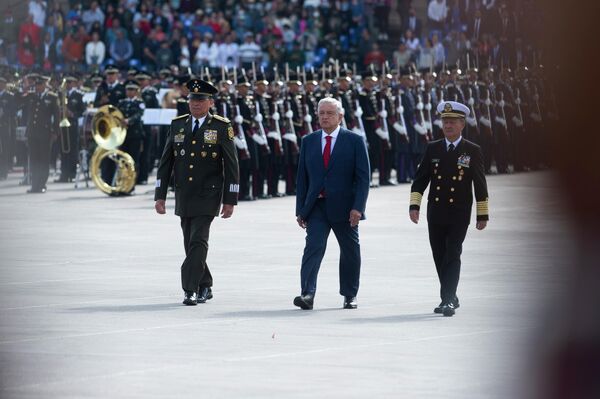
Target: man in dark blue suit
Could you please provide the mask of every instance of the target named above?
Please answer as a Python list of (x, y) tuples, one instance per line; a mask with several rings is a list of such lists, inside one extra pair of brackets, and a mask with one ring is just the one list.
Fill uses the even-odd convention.
[(353, 309), (357, 308), (356, 297), (359, 286), (360, 269), (361, 261), (358, 228), (359, 221), (365, 219), (365, 210), (369, 187), (370, 169), (366, 147), (362, 138), (358, 135), (340, 127), (344, 112), (342, 105), (338, 100), (331, 98), (323, 98), (318, 105), (319, 122), (322, 129), (305, 136), (302, 141), (297, 174), (296, 213), (298, 225), (307, 230), (306, 241), (301, 268), (301, 295), (294, 299), (294, 305), (306, 310), (313, 307), (318, 272), (325, 252), (329, 234), (332, 229), (340, 247), (339, 275), (340, 279), (340, 293), (344, 298), (344, 309)]

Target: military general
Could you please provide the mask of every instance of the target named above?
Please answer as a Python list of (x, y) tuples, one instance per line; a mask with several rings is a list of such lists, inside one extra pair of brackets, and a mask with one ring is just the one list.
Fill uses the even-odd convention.
[(233, 140), (234, 133), (229, 120), (220, 116), (211, 114), (209, 110), (214, 105), (213, 96), (219, 91), (208, 82), (198, 79), (190, 79), (186, 85), (189, 91), (189, 113), (173, 119), (158, 169), (155, 193), (155, 211), (160, 214), (165, 214), (165, 203), (170, 177), (174, 172), (175, 190), (175, 214), (180, 217), (186, 256), (181, 268), (181, 278), (185, 305), (194, 305), (205, 302), (212, 298), (212, 276), (206, 263), (210, 227), (214, 217), (219, 215), (219, 208), (222, 203), (220, 212), (222, 219), (231, 217), (238, 199), (239, 187), (239, 171), (237, 153)]
[(434, 313), (440, 313), (446, 316), (453, 316), (460, 305), (456, 293), (460, 275), (462, 246), (470, 222), (474, 188), (477, 207), (477, 230), (483, 230), (486, 226), (489, 218), (488, 205), (488, 194), (482, 152), (479, 146), (463, 138), (461, 134), (465, 126), (465, 119), (469, 114), (469, 108), (463, 104), (452, 101), (441, 101), (436, 109), (441, 116), (444, 138), (428, 144), (412, 185), (409, 211), (410, 219), (417, 224), (419, 220), (420, 206), (424, 190), (430, 185), (428, 198), (427, 215), (430, 244), (440, 284), (441, 304), (434, 309)]

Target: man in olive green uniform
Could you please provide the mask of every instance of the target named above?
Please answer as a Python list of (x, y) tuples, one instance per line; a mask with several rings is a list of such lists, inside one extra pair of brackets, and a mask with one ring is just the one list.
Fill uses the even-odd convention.
[(479, 146), (463, 138), (461, 134), (465, 126), (465, 119), (471, 111), (464, 104), (452, 101), (440, 101), (437, 110), (441, 116), (445, 138), (431, 142), (427, 145), (424, 156), (418, 168), (411, 190), (409, 213), (411, 221), (418, 223), (422, 196), (426, 188), (431, 183), (428, 200), (427, 216), (430, 244), (441, 288), (441, 304), (434, 309), (434, 313), (441, 313), (445, 316), (453, 316), (459, 304), (456, 294), (460, 274), (462, 246), (471, 217), (471, 210), (473, 203), (473, 188), (477, 204), (477, 230), (483, 230), (486, 226), (489, 218), (488, 205), (488, 195), (482, 151)]
[(175, 189), (175, 214), (181, 218), (181, 227), (183, 232), (186, 257), (181, 268), (182, 287), (184, 291), (184, 305), (195, 305), (212, 298), (212, 277), (206, 262), (210, 226), (215, 216), (219, 216), (219, 208), (222, 202), (221, 217), (230, 218), (237, 203), (239, 188), (239, 174), (237, 152), (233, 141), (234, 133), (229, 120), (220, 116), (210, 114), (209, 109), (214, 105), (213, 96), (219, 91), (209, 83), (199, 79), (192, 79), (186, 85), (190, 92), (189, 107), (191, 112), (173, 119), (160, 163), (158, 168), (155, 195), (155, 208), (158, 214), (165, 214), (165, 204), (170, 176), (174, 171)]

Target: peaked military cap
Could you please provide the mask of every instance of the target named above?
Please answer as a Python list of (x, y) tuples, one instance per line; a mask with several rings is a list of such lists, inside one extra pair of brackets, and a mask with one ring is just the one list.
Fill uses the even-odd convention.
[(116, 66), (112, 65), (108, 65), (105, 69), (105, 74), (110, 74), (119, 73), (119, 69)]
[(187, 89), (188, 87), (190, 99), (206, 99), (211, 98), (218, 92), (217, 88), (208, 82), (197, 78), (192, 78), (186, 84)]
[(237, 86), (246, 86), (250, 87), (251, 85), (248, 79), (245, 75), (241, 74), (243, 75), (238, 75), (237, 80)]
[(129, 90), (129, 89), (138, 90), (140, 87), (138, 83), (134, 80), (129, 80), (125, 82), (125, 88)]
[(152, 77), (148, 74), (144, 72), (140, 72), (142, 73), (139, 73), (134, 77), (138, 80), (150, 80), (151, 78)]
[(443, 101), (438, 104), (437, 108), (437, 112), (441, 115), (442, 118), (464, 118), (469, 116), (470, 112), (469, 108), (463, 104), (458, 102), (452, 101)]

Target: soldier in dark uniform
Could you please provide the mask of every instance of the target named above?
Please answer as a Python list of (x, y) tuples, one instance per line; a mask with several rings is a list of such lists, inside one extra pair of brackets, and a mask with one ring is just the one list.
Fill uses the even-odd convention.
[[(249, 91), (251, 85), (245, 76), (240, 76), (236, 85), (237, 96), (236, 100), (236, 114), (234, 120), (237, 125), (242, 127), (244, 134), (244, 139), (246, 143), (249, 157), (240, 162), (240, 194), (241, 200), (246, 201), (255, 200), (258, 191), (259, 171), (259, 147), (256, 141), (252, 138), (255, 133), (253, 124), (255, 113), (255, 106), (253, 97)], [(238, 115), (237, 110), (240, 110)]]
[[(378, 126), (378, 108), (377, 92), (375, 89), (378, 79), (376, 75), (368, 70), (363, 76), (363, 91), (359, 92), (358, 98), (362, 113), (361, 115), (368, 144), (368, 152), (371, 169), (371, 181), (374, 169), (381, 169), (382, 139), (375, 133)], [(371, 187), (377, 187), (379, 184), (371, 183)]]
[(94, 106), (97, 108), (103, 105), (110, 104), (116, 107), (120, 100), (126, 97), (124, 85), (118, 81), (119, 71), (115, 66), (107, 66), (105, 70), (106, 80), (102, 83), (101, 83), (96, 92), (96, 96), (94, 102)]
[(145, 108), (144, 101), (138, 97), (139, 89), (139, 84), (135, 81), (128, 81), (125, 83), (126, 91), (126, 98), (119, 101), (118, 106), (124, 117), (127, 124), (127, 132), (125, 140), (121, 146), (120, 149), (130, 155), (135, 162), (136, 167), (136, 171), (140, 171), (140, 159), (141, 149), (145, 134), (143, 123), (143, 115)]
[(165, 202), (170, 176), (174, 171), (175, 183), (175, 215), (180, 216), (186, 254), (181, 270), (182, 287), (185, 293), (183, 303), (187, 305), (195, 305), (212, 298), (212, 277), (206, 262), (210, 226), (215, 216), (219, 216), (219, 207), (222, 202), (221, 215), (225, 219), (232, 215), (239, 191), (239, 178), (237, 154), (233, 140), (234, 132), (229, 120), (209, 113), (210, 108), (214, 105), (213, 96), (219, 91), (207, 82), (197, 79), (191, 79), (187, 85), (190, 91), (190, 114), (175, 118), (171, 124), (169, 136), (158, 168), (155, 195), (155, 208), (158, 214), (165, 214)]
[(66, 82), (67, 110), (67, 116), (70, 126), (60, 128), (64, 130), (61, 134), (67, 134), (68, 138), (63, 139), (68, 142), (67, 148), (60, 148), (67, 151), (61, 153), (61, 172), (60, 177), (54, 182), (71, 182), (75, 178), (79, 156), (79, 119), (86, 110), (86, 106), (83, 101), (83, 93), (77, 89), (78, 79), (73, 76), (64, 77)]
[(16, 120), (16, 107), (14, 95), (6, 90), (7, 82), (6, 78), (0, 76), (0, 180), (5, 180), (9, 171), (12, 167), (13, 155), (13, 148), (14, 132)]
[[(259, 199), (267, 199), (272, 197), (269, 187), (270, 178), (274, 172), (274, 164), (271, 158), (272, 151), (275, 150), (273, 141), (269, 142), (268, 135), (271, 120), (272, 100), (271, 96), (267, 92), (268, 82), (263, 75), (259, 75), (255, 84), (254, 92), (256, 113), (255, 120), (257, 126), (258, 139), (258, 159), (259, 167), (255, 191), (254, 195)], [(267, 191), (265, 191), (265, 181), (267, 184)], [(258, 133), (261, 132), (260, 126), (262, 126), (262, 133)]]
[(184, 74), (177, 77), (177, 82), (178, 88), (180, 95), (176, 101), (177, 115), (179, 116), (189, 114), (188, 95), (188, 90), (186, 85), (188, 81), (192, 78), (189, 74)]
[(57, 137), (59, 130), (59, 107), (57, 94), (47, 89), (47, 79), (38, 75), (36, 79), (35, 92), (27, 96), (28, 104), (28, 112), (27, 135), (30, 158), (30, 165), (31, 187), (26, 193), (46, 193), (46, 185), (49, 174), (50, 152), (52, 139)]
[[(137, 178), (137, 184), (141, 184), (143, 185), (147, 183), (149, 173), (151, 173), (154, 165), (155, 153), (157, 145), (156, 140), (152, 133), (152, 126), (148, 125), (143, 125), (144, 135), (141, 153), (140, 156), (140, 166)], [(154, 86), (150, 85), (150, 81), (151, 77), (145, 73), (136, 74), (136, 79), (140, 86), (142, 102), (143, 101), (146, 108), (160, 108), (157, 97), (158, 92)]]
[(463, 104), (451, 101), (446, 101), (439, 104), (437, 110), (441, 115), (445, 138), (431, 142), (427, 147), (425, 155), (417, 171), (411, 190), (409, 214), (412, 221), (418, 223), (422, 196), (427, 186), (431, 183), (429, 192), (427, 214), (430, 243), (437, 272), (441, 287), (441, 303), (433, 311), (448, 316), (454, 315), (459, 303), (456, 293), (460, 275), (462, 246), (470, 220), (474, 188), (477, 205), (477, 229), (482, 230), (486, 227), (488, 219), (488, 195), (481, 147), (461, 137), (461, 133), (465, 126), (465, 119), (469, 114), (469, 109)]

